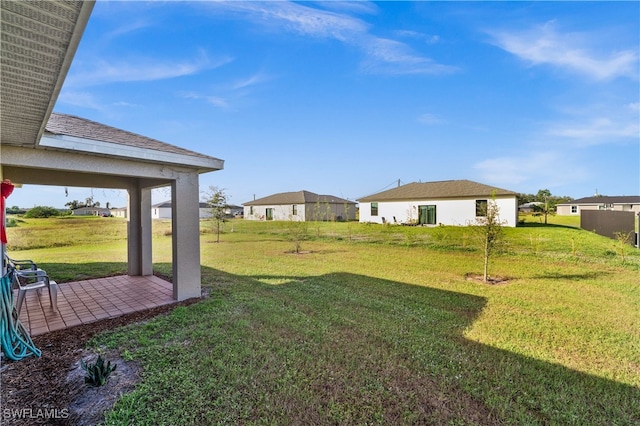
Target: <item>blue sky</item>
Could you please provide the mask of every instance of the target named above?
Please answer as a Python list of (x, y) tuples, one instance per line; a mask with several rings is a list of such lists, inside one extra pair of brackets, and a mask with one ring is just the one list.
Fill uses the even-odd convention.
[[(275, 193), (304, 190), (355, 199), (405, 182), (468, 179), (523, 193), (534, 193), (546, 187), (554, 194), (577, 198), (594, 195), (640, 195), (640, 103), (639, 66), (640, 2), (236, 2), (97, 2), (54, 110), (87, 118), (225, 160), (225, 170), (200, 176), (201, 191), (213, 185), (224, 189), (234, 205)], [(69, 188), (67, 198), (63, 187), (26, 186), (15, 191), (7, 204), (28, 207), (38, 203), (62, 208), (65, 202), (93, 195), (102, 205), (125, 206), (126, 196), (123, 191)], [(156, 191), (153, 202), (168, 200), (168, 191)]]

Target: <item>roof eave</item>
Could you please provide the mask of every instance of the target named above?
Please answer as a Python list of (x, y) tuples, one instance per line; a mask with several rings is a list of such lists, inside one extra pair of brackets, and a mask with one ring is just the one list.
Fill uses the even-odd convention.
[(40, 147), (105, 156), (117, 157), (139, 161), (144, 161), (184, 166), (198, 169), (199, 173), (204, 173), (224, 169), (224, 161), (213, 157), (203, 156), (194, 156), (123, 145), (109, 142), (99, 141), (65, 135), (46, 135), (41, 138)]
[(82, 4), (73, 32), (70, 38), (67, 50), (61, 66), (55, 86), (53, 88), (48, 105), (35, 141), (36, 146), (39, 145), (44, 134), (46, 126), (52, 113), (57, 100), (69, 70), (85, 29), (95, 4), (95, 0), (85, 0)]

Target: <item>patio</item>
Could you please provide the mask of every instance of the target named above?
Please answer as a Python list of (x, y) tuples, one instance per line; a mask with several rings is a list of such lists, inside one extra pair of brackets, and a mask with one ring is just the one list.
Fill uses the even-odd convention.
[(41, 294), (35, 291), (31, 291), (27, 293), (19, 318), (32, 337), (49, 332), (127, 314), (177, 302), (173, 297), (173, 284), (153, 275), (145, 276), (129, 276), (125, 275), (87, 280), (59, 284), (57, 305), (58, 313), (51, 311), (47, 290), (42, 290)]

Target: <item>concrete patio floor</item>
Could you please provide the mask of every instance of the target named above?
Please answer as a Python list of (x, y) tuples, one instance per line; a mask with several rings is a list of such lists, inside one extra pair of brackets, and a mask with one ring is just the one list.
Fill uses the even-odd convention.
[(21, 311), (19, 319), (32, 336), (43, 334), (49, 332), (148, 309), (155, 307), (174, 303), (172, 284), (156, 276), (124, 276), (111, 277), (85, 280), (58, 284), (59, 288), (57, 304), (58, 312), (52, 311), (47, 290), (27, 292)]

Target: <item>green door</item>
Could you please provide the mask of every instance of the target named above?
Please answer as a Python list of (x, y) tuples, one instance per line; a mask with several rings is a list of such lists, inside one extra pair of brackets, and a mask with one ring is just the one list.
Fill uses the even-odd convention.
[(436, 224), (436, 205), (418, 205), (419, 213), (418, 224), (422, 225), (427, 224)]

